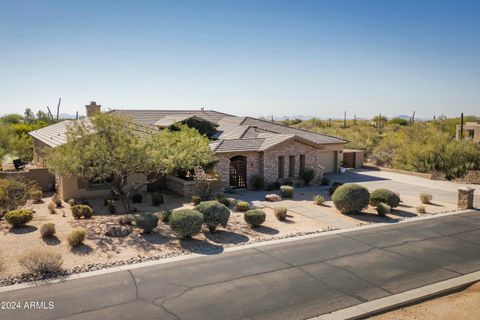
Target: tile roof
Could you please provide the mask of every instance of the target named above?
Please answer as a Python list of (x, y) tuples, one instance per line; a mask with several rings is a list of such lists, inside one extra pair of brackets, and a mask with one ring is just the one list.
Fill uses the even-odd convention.
[(66, 120), (29, 132), (30, 135), (51, 147), (56, 147), (66, 143), (67, 141), (67, 137), (66, 135), (68, 127), (72, 122), (71, 120)]

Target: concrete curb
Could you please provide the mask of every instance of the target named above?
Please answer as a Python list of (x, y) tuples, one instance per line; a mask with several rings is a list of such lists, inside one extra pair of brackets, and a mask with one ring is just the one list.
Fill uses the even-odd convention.
[[(23, 283), (0, 287), (0, 293), (14, 291), (32, 287), (57, 283), (72, 280), (86, 278), (111, 273), (136, 269), (151, 266), (198, 258), (208, 256), (204, 254), (194, 253), (168, 258), (114, 267), (98, 270), (69, 275), (64, 277)], [(441, 213), (408, 219), (401, 220), (395, 223), (378, 223), (345, 229), (341, 229), (305, 235), (291, 237), (282, 239), (268, 240), (249, 244), (230, 247), (225, 248), (220, 254), (254, 248), (272, 245), (292, 242), (321, 237), (337, 234), (347, 233), (367, 229), (396, 225), (400, 223), (407, 223), (416, 221), (433, 219), (473, 211), (471, 209), (444, 213)]]
[(347, 320), (362, 319), (400, 307), (422, 301), (466, 287), (480, 280), (480, 271), (453, 278), (422, 287), (368, 302), (315, 317), (309, 320), (337, 320), (342, 319)]

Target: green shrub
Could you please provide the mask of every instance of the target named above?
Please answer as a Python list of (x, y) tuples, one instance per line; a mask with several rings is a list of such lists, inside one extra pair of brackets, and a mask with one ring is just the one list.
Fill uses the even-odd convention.
[(294, 191), (294, 187), (287, 185), (282, 185), (280, 188), (281, 193), (281, 197), (284, 198), (293, 198)]
[(239, 211), (244, 212), (248, 210), (249, 210), (249, 203), (245, 201), (237, 201), (235, 205), (235, 210)]
[(387, 189), (381, 188), (382, 189), (377, 189), (373, 191), (370, 195), (370, 205), (375, 206), (377, 206), (378, 203), (382, 202), (386, 204), (392, 208), (394, 208), (398, 206), (400, 202), (400, 199), (398, 195), (391, 191)]
[(344, 214), (348, 214), (359, 213), (364, 209), (368, 207), (370, 195), (368, 189), (360, 185), (351, 183), (347, 183), (338, 187), (336, 191), (333, 193), (332, 198), (334, 204), (338, 211)]
[(131, 199), (133, 203), (140, 203), (143, 201), (143, 197), (142, 194), (138, 193), (135, 193), (131, 195)]
[(263, 190), (265, 187), (265, 183), (264, 178), (258, 175), (254, 175), (251, 179), (251, 183), (253, 186), (254, 190)]
[(376, 205), (376, 210), (379, 216), (384, 216), (391, 211), (391, 206), (388, 205), (388, 204), (381, 202), (377, 202)]
[(317, 195), (313, 197), (313, 201), (318, 205), (319, 205), (323, 204), (325, 200), (323, 196), (321, 195)]
[(15, 228), (18, 228), (23, 226), (27, 223), (31, 221), (33, 218), (33, 212), (32, 210), (24, 209), (20, 209), (16, 210), (13, 210), (6, 213), (4, 217), (7, 222)]
[(62, 200), (58, 194), (53, 194), (53, 196), (51, 198), (52, 202), (58, 207), (62, 207)]
[(116, 213), (116, 202), (113, 200), (108, 200), (107, 203), (107, 208), (109, 212), (109, 213), (113, 214)]
[(55, 225), (54, 223), (44, 223), (46, 224), (42, 224), (40, 228), (40, 233), (43, 238), (50, 238), (54, 236), (56, 232)]
[(164, 209), (157, 213), (158, 218), (163, 222), (169, 222), (170, 217), (173, 212), (171, 209)]
[(50, 213), (52, 214), (56, 214), (56, 204), (52, 201), (50, 201), (47, 207)]
[(329, 194), (332, 195), (334, 194), (338, 187), (342, 186), (344, 184), (340, 182), (332, 182), (334, 183), (330, 186), (329, 190)]
[(42, 199), (43, 195), (43, 193), (41, 189), (34, 189), (30, 191), (30, 197), (35, 203), (39, 203)]
[(218, 225), (226, 227), (230, 216), (230, 210), (224, 205), (216, 201), (203, 201), (194, 208), (203, 215), (204, 222), (208, 228), (211, 233), (215, 232)]
[(15, 210), (20, 207), (26, 204), (29, 197), (29, 191), (28, 186), (24, 183), (19, 181), (8, 179), (0, 179), (0, 217), (7, 211)]
[(174, 211), (170, 217), (170, 226), (172, 230), (184, 238), (188, 238), (200, 232), (202, 227), (203, 221), (203, 215), (199, 212), (195, 210), (187, 209), (183, 209), (176, 211)]
[(144, 214), (140, 214), (136, 215), (134, 219), (136, 226), (142, 229), (144, 233), (150, 233), (157, 227), (159, 218), (155, 215), (150, 213), (146, 213)]
[(75, 219), (79, 219), (82, 217), (86, 218), (90, 218), (94, 214), (93, 210), (90, 206), (86, 205), (73, 205), (75, 206), (71, 207), (72, 214)]
[(193, 195), (191, 198), (191, 203), (192, 201), (193, 205), (198, 205), (201, 201), (201, 197), (197, 195)]
[(118, 218), (117, 221), (120, 225), (131, 225), (133, 223), (134, 219), (134, 215), (130, 214), (126, 214), (128, 215), (123, 215)]
[(321, 185), (326, 186), (330, 184), (330, 180), (326, 177), (322, 177), (321, 181)]
[(75, 199), (71, 198), (73, 199), (69, 199), (67, 202), (71, 207), (75, 205), (76, 204)]
[(62, 269), (63, 259), (61, 253), (52, 250), (52, 249), (43, 248), (39, 247), (41, 248), (36, 248), (20, 256), (18, 260), (20, 264), (29, 271), (35, 274), (41, 274), (57, 272)]
[(416, 207), (416, 209), (417, 213), (421, 213), (422, 214), (426, 213), (426, 206), (424, 205), (420, 205)]
[(218, 202), (228, 207), (231, 205), (230, 201), (231, 200), (223, 195), (217, 195), (216, 200)]
[(257, 209), (253, 210), (250, 210), (246, 211), (244, 215), (244, 219), (247, 223), (253, 227), (257, 227), (261, 225), (265, 222), (266, 217), (266, 213), (264, 211)]
[(274, 210), (274, 214), (279, 221), (283, 221), (286, 220), (288, 209), (285, 207), (276, 207), (272, 210)]
[(308, 186), (315, 177), (315, 175), (316, 175), (314, 170), (310, 168), (306, 168), (300, 173), (300, 177), (304, 180), (306, 186)]
[(427, 193), (421, 193), (420, 195), (420, 199), (423, 204), (430, 204), (433, 198), (433, 196), (431, 194)]
[(151, 195), (152, 205), (154, 206), (158, 206), (164, 202), (164, 199), (162, 194), (157, 192)]
[(68, 234), (66, 239), (67, 239), (68, 244), (72, 247), (76, 247), (82, 244), (85, 239), (86, 235), (86, 230), (80, 228), (72, 230), (69, 234)]

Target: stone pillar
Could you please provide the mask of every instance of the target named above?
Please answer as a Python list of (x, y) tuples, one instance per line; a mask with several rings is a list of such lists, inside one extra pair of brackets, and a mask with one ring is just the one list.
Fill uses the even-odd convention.
[(90, 117), (96, 114), (101, 112), (101, 105), (97, 105), (95, 101), (91, 101), (91, 103), (90, 104), (85, 106), (86, 108), (86, 117)]
[(475, 189), (465, 186), (466, 187), (459, 188), (458, 191), (458, 208), (461, 209), (473, 209), (473, 205), (474, 193)]

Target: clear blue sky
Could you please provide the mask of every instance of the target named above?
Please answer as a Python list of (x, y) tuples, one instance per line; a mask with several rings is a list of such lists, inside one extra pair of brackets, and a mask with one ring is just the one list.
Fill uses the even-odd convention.
[(380, 112), (388, 115), (409, 114), (415, 109), (421, 118), (435, 115), (480, 114), (480, 1), (360, 0), (344, 1), (245, 1), (84, 1), (17, 0), (0, 2), (0, 113), (21, 112), (26, 106), (36, 109), (55, 105), (59, 96), (63, 99), (63, 112), (84, 112), (84, 105), (92, 99), (109, 108), (196, 108), (204, 107), (241, 115), (312, 115), (322, 117), (343, 117), (343, 111), (362, 117), (369, 117)]

